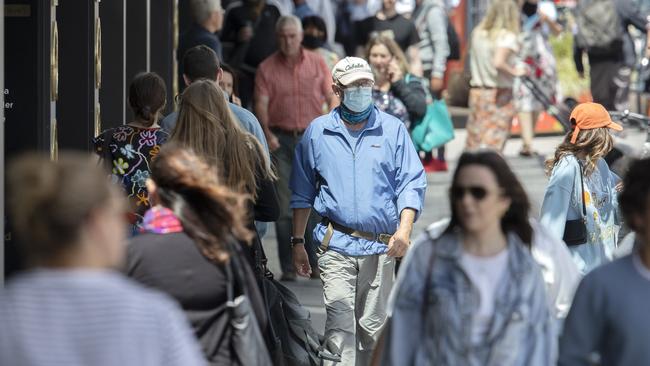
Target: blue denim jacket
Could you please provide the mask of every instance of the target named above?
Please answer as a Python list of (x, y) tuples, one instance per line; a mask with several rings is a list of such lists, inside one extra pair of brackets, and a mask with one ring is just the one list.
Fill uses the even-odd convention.
[[(549, 366), (555, 362), (557, 350), (554, 328), (539, 267), (516, 235), (508, 234), (508, 277), (498, 288), (494, 315), (486, 340), (478, 345), (471, 343), (472, 315), (477, 313), (479, 305), (479, 293), (459, 264), (462, 250), (458, 233), (448, 233), (435, 240), (429, 235), (422, 236), (409, 252), (400, 271), (398, 281), (394, 289), (393, 302), (389, 310), (390, 317), (385, 333), (385, 340), (381, 365), (494, 366)], [(427, 315), (423, 320), (423, 297), (432, 251), (435, 251), (431, 274)]]
[[(592, 174), (583, 178), (584, 184), (586, 211), (587, 243), (569, 247), (574, 261), (581, 273), (585, 274), (594, 268), (613, 259), (617, 243), (620, 221), (618, 215), (618, 199), (615, 187), (621, 179), (610, 170), (604, 159), (599, 159), (596, 164), (596, 168)], [(562, 158), (554, 168), (544, 198), (541, 210), (540, 223), (548, 228), (560, 240), (563, 236), (566, 221), (582, 218), (582, 205), (580, 181), (580, 166), (577, 159), (572, 155)]]

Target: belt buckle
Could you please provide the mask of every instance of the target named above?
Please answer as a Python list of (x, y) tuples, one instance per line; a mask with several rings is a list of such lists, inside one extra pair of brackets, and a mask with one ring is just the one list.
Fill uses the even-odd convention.
[(392, 237), (392, 235), (382, 233), (377, 235), (377, 241), (381, 242), (387, 245)]

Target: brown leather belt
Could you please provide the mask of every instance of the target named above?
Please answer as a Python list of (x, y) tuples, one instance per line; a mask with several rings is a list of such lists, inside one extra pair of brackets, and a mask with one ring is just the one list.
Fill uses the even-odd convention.
[(269, 128), (272, 132), (291, 136), (296, 137), (302, 136), (303, 135), (305, 130), (303, 129), (287, 129), (273, 126)]
[(393, 235), (384, 233), (378, 234), (357, 230), (350, 228), (344, 226), (332, 221), (325, 217), (321, 222), (322, 225), (326, 226), (326, 232), (321, 243), (320, 249), (323, 251), (326, 251), (332, 238), (334, 230), (341, 232), (350, 236), (367, 240), (372, 241), (380, 242), (388, 246), (390, 240)]

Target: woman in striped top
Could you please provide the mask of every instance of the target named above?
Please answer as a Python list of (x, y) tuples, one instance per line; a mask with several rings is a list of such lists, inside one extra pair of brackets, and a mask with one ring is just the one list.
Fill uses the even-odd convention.
[(31, 269), (11, 279), (0, 293), (0, 365), (66, 365), (121, 365), (205, 365), (205, 361), (185, 319), (175, 303), (164, 295), (134, 284), (112, 269), (121, 265), (124, 254), (126, 200), (122, 196), (118, 187), (109, 185), (105, 175), (89, 157), (81, 154), (62, 154), (57, 163), (38, 155), (29, 155), (12, 162), (7, 174), (12, 224)]

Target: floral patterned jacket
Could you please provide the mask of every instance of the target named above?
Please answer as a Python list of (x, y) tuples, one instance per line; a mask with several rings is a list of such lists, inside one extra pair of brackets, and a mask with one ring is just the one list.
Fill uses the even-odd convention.
[[(126, 125), (107, 130), (93, 139), (94, 151), (102, 158), (107, 159), (110, 155), (110, 169), (111, 179), (116, 183), (120, 183), (132, 204), (131, 210), (135, 215), (133, 224), (140, 222), (145, 211), (150, 208), (149, 196), (146, 187), (146, 181), (150, 175), (150, 163), (157, 155), (161, 146), (169, 137), (168, 133), (160, 128), (142, 128)], [(105, 145), (110, 150), (110, 154), (103, 151)]]

